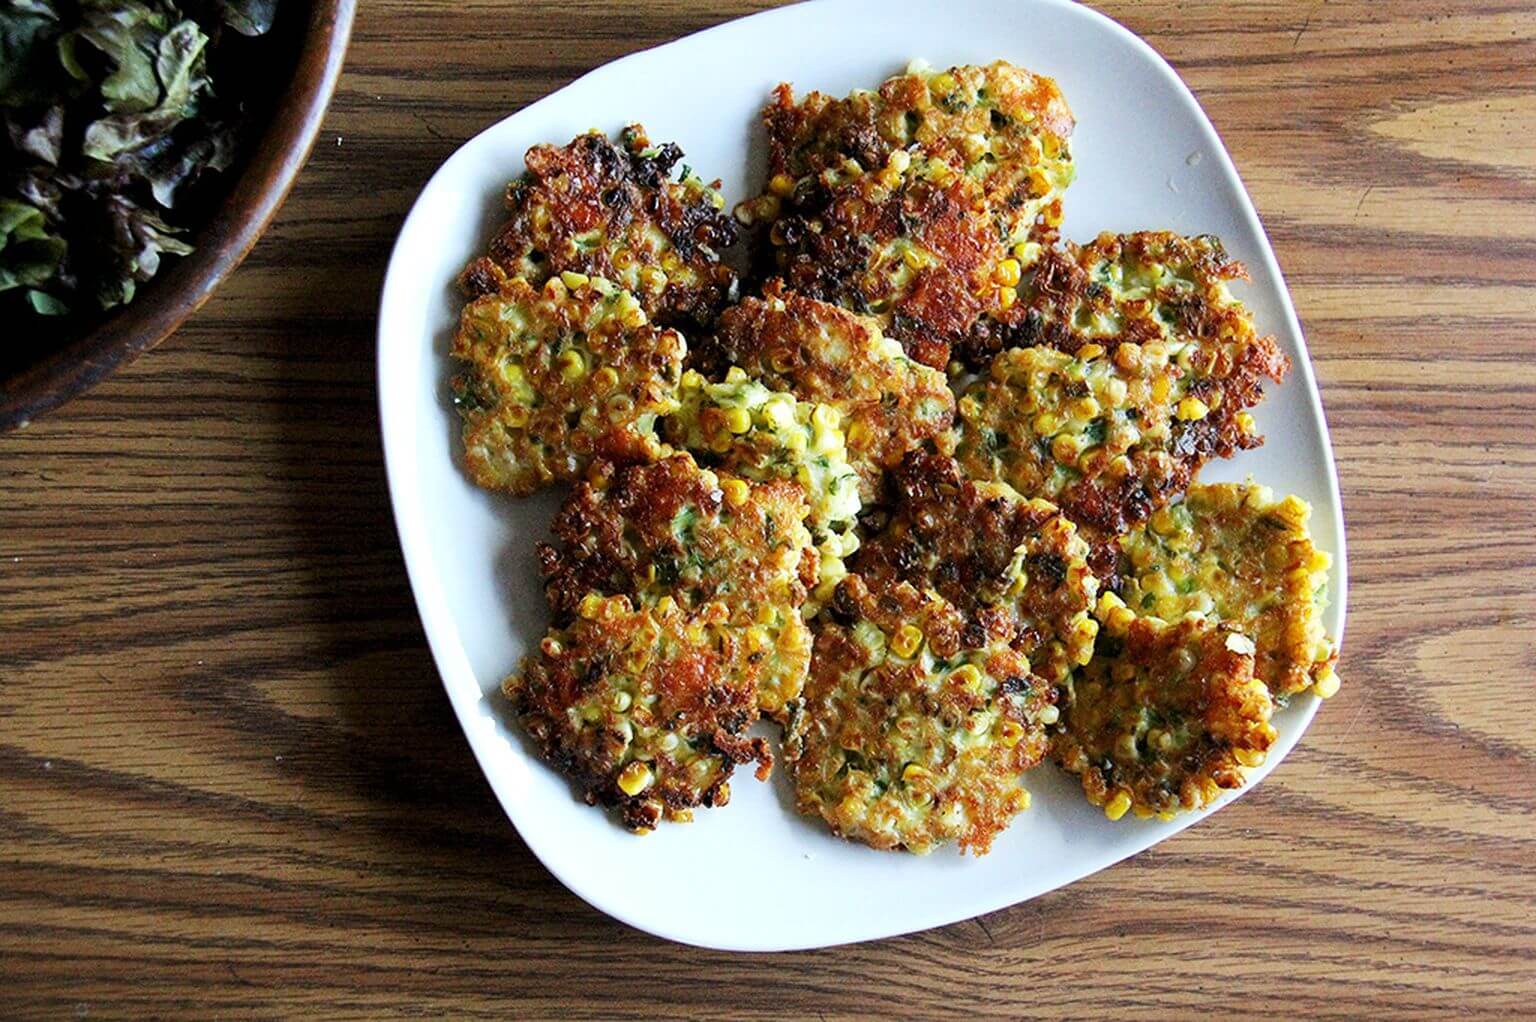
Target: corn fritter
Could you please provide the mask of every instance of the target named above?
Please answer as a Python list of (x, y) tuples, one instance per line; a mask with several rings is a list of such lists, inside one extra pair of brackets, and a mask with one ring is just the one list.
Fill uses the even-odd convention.
[(815, 655), (803, 703), (794, 715), (784, 748), (801, 813), (822, 817), (837, 834), (880, 848), (925, 853), (950, 840), (977, 855), (987, 852), (994, 838), (1030, 801), (1020, 776), (1045, 756), (1047, 726), (1057, 718), (1054, 687), (1030, 673), (1028, 660), (1010, 645), (1006, 631), (984, 636), (975, 646), (967, 642), (964, 616), (938, 594), (903, 583), (871, 588), (856, 574), (843, 579), (817, 624)]
[(653, 460), (664, 452), (656, 433), (656, 419), (676, 409), (686, 347), (681, 334), (651, 324), (633, 296), (600, 278), (552, 278), (538, 290), (520, 277), (504, 281), (498, 291), (475, 298), (463, 310), (451, 353), (465, 368), (452, 381), (454, 402), (460, 415), (467, 472), (478, 485), (523, 497), (555, 482), (577, 479), (595, 458), (621, 462)]
[(598, 131), (586, 132), (565, 146), (537, 145), (526, 152), (526, 173), (507, 187), (506, 204), (510, 216), (492, 239), (487, 255), (471, 263), (461, 276), (461, 286), (472, 296), (499, 291), (504, 280), (520, 276), (536, 286), (565, 272), (607, 278), (636, 296), (649, 317), (660, 323), (688, 328), (709, 325), (723, 307), (736, 299), (737, 275), (719, 257), (737, 238), (737, 227), (725, 210), (718, 182), (707, 184), (686, 167), (676, 181), (671, 172), (683, 154), (675, 144), (653, 145), (640, 125), (630, 125), (616, 144)]
[(746, 667), (743, 643), (721, 603), (709, 603), (691, 614), (675, 604), (635, 607), (627, 597), (590, 594), (581, 601), (581, 612), (564, 626), (553, 628), (519, 672), (505, 681), (503, 691), (546, 758), (577, 783), (589, 803), (616, 807), (625, 827), (646, 832), (664, 818), (686, 822), (696, 806), (723, 806), (730, 797), (729, 781), (735, 765), (757, 761), (759, 779), (765, 779), (773, 759), (763, 739), (747, 737), (746, 730), (758, 713), (755, 673)]
[(558, 624), (572, 620), (590, 595), (626, 595), (641, 609), (675, 604), (690, 613), (716, 601), (726, 609), (725, 625), (740, 630), (758, 680), (763, 710), (778, 715), (801, 691), (808, 667), (812, 640), (799, 611), (817, 574), (817, 554), (804, 521), (808, 511), (800, 484), (782, 479), (758, 483), (700, 468), (691, 455), (680, 452), (655, 463), (615, 467), (600, 463), (594, 478), (578, 483), (551, 526), (561, 546), (542, 544), (539, 553), (546, 581), (546, 594)]
[(1321, 620), (1331, 558), (1313, 545), (1307, 527), (1310, 507), (1294, 495), (1277, 501), (1269, 487), (1234, 484), (1193, 485), (1184, 501), (1154, 513), (1148, 523), (1118, 540), (1123, 560), (1121, 598), (1133, 612), (1173, 620), (1193, 611), (1239, 630), (1255, 643), (1255, 673), (1278, 701), (1310, 688), (1329, 695), (1337, 690), (1335, 645), (1326, 636)]

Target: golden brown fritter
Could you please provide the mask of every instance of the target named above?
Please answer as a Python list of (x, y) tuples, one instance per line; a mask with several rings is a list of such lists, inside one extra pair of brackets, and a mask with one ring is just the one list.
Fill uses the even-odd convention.
[(1257, 336), (1247, 311), (1227, 292), (1225, 281), (1242, 269), (1226, 259), (1215, 239), (1147, 233), (1120, 237), (1107, 235), (1076, 252), (1075, 262), (1043, 265), (1034, 276), (1024, 335), (1034, 346), (1004, 351), (959, 402), (961, 426), (957, 456), (971, 475), (1005, 481), (1025, 495), (1055, 500), (1075, 522), (1102, 537), (1121, 534), (1180, 495), (1203, 463), (1262, 443), (1246, 410), (1261, 400), (1263, 379), (1281, 380), (1289, 365), (1271, 338)]
[(670, 175), (683, 154), (675, 144), (652, 146), (640, 125), (630, 125), (617, 145), (596, 130), (582, 135), (563, 147), (545, 144), (532, 147), (525, 156), (526, 173), (507, 187), (506, 204), (510, 216), (490, 243), (489, 254), (468, 266), (460, 281), (471, 296), (499, 291), (506, 278), (523, 277), (535, 285), (566, 271), (607, 278), (636, 295), (647, 315), (664, 325), (707, 325), (734, 298), (737, 284), (734, 272), (720, 261), (720, 252), (736, 240), (737, 227), (725, 212), (718, 182), (709, 185), (685, 168), (678, 181)]
[(1180, 809), (1197, 809), (1244, 783), (1243, 767), (1260, 765), (1276, 736), (1269, 722), (1273, 706), (1265, 686), (1254, 677), (1253, 644), (1241, 634), (1193, 616), (1171, 623), (1150, 617), (1119, 621), (1108, 615), (1093, 660), (1075, 676), (1061, 731), (1053, 738), (1052, 757), (1068, 771), (1081, 776), (1086, 797), (1116, 820), (1129, 809), (1141, 816), (1168, 816)]
[(1268, 487), (1233, 484), (1193, 485), (1183, 502), (1156, 512), (1147, 524), (1118, 540), (1123, 559), (1121, 597), (1132, 612), (1172, 620), (1194, 611), (1240, 631), (1255, 642), (1256, 675), (1278, 700), (1315, 686), (1320, 694), (1332, 694), (1339, 684), (1333, 672), (1338, 652), (1324, 631), (1320, 614), (1325, 605), (1330, 556), (1313, 545), (1307, 527), (1310, 507), (1294, 495), (1277, 502)]
[(551, 526), (563, 546), (540, 545), (547, 597), (558, 624), (571, 620), (588, 594), (627, 595), (642, 609), (672, 602), (693, 614), (714, 601), (726, 607), (725, 625), (740, 630), (750, 661), (758, 670), (762, 708), (777, 714), (802, 688), (810, 656), (810, 635), (798, 612), (816, 575), (816, 552), (804, 523), (808, 508), (800, 484), (782, 479), (757, 483), (699, 468), (690, 454), (676, 454), (656, 463), (616, 468), (599, 464), (595, 479), (578, 484)]
[[(733, 366), (722, 381), (711, 383), (695, 371), (684, 372), (680, 409), (663, 423), (663, 436), (672, 444), (688, 450), (705, 466), (760, 483), (785, 478), (801, 484), (809, 508), (806, 523), (818, 552), (818, 580), (812, 595), (826, 598), (835, 582), (845, 574), (844, 559), (858, 547), (859, 476), (848, 461), (840, 413), (832, 406), (798, 400), (792, 393), (772, 390)], [(814, 616), (814, 606), (807, 603), (806, 617)]]
[(553, 482), (577, 479), (595, 457), (620, 462), (652, 460), (663, 452), (655, 433), (656, 417), (675, 410), (686, 347), (680, 333), (651, 325), (633, 297), (604, 280), (571, 276), (549, 280), (538, 290), (519, 278), (502, 281), (500, 290), (476, 298), (464, 308), (451, 353), (466, 366), (451, 382), (461, 420), (467, 471), (477, 484), (523, 497)]
[(1047, 743), (1045, 728), (1057, 719), (1054, 687), (1030, 673), (1028, 660), (1008, 643), (1006, 630), (967, 641), (964, 616), (936, 593), (904, 584), (871, 588), (856, 574), (841, 581), (828, 608), (817, 618), (815, 656), (802, 707), (795, 714), (784, 747), (801, 813), (821, 816), (837, 834), (881, 848), (925, 853), (951, 839), (980, 856), (1029, 800), (1019, 777), (1043, 758)]
[[(897, 150), (883, 168), (827, 172), (798, 194), (794, 207), (783, 212), (768, 231), (773, 267), (796, 292), (876, 317), (916, 361), (941, 370), (947, 368), (951, 345), (968, 338), (983, 311), (1000, 311), (1007, 271), (1001, 265), (1009, 255), (990, 219), (980, 184), (944, 160)], [(737, 217), (750, 218), (750, 207), (742, 207)]]
[(1072, 668), (1088, 662), (1099, 625), (1090, 615), (1098, 583), (1088, 564), (1089, 548), (1074, 526), (1055, 506), (1044, 500), (1025, 500), (1007, 485), (968, 480), (951, 457), (913, 451), (887, 480), (889, 513), (883, 528), (865, 541), (849, 567), (875, 588), (903, 581), (935, 590), (968, 618), (968, 626), (975, 634), (1005, 627), (1015, 647), (1029, 658), (1036, 674), (1055, 684), (1063, 683)]
[(788, 83), (779, 86), (763, 114), (769, 137), (770, 182), (793, 201), (805, 180), (842, 167), (850, 158), (868, 171), (884, 167), (893, 151), (914, 150), (949, 162), (980, 184), (1000, 237), (1009, 243), (1049, 240), (1061, 220), (1061, 196), (1075, 175), (1068, 140), (1074, 128), (1074, 119), (1054, 80), (1001, 61), (984, 66), (958, 66), (942, 72), (919, 64), (883, 83), (877, 91), (858, 90), (841, 100), (814, 91), (797, 102)]
[(724, 805), (730, 797), (728, 781), (736, 765), (756, 760), (759, 779), (766, 779), (772, 760), (764, 739), (747, 737), (746, 730), (757, 715), (756, 672), (749, 667), (738, 631), (727, 625), (725, 607), (714, 602), (691, 614), (677, 605), (635, 607), (628, 597), (591, 595), (580, 603), (580, 612), (565, 626), (552, 629), (519, 672), (506, 680), (503, 690), (546, 759), (577, 783), (589, 803), (616, 807), (625, 826), (646, 832), (663, 819), (688, 820), (694, 807)]
[(907, 451), (930, 444), (948, 432), (954, 416), (954, 398), (943, 373), (909, 359), (897, 344), (884, 336), (876, 321), (792, 292), (775, 280), (766, 287), (762, 299), (748, 298), (722, 315), (716, 335), (701, 342), (701, 362), (715, 376), (736, 365), (772, 389), (788, 391), (803, 401), (832, 405), (842, 414), (848, 459), (860, 475), (860, 498), (868, 504), (878, 499), (883, 471), (895, 467)]

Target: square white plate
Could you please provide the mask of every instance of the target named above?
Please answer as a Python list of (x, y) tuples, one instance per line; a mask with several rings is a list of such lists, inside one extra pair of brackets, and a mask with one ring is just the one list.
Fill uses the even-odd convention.
[[(1046, 765), (1028, 775), (1034, 803), (979, 861), (947, 850), (925, 857), (878, 852), (832, 837), (820, 823), (797, 817), (781, 776), (764, 785), (739, 772), (730, 805), (640, 839), (577, 800), (568, 783), (541, 762), (504, 712), (497, 686), (542, 634), (546, 618), (534, 553), (561, 496), (552, 492), (521, 503), (476, 490), (456, 467), (456, 421), (447, 393), (447, 351), (461, 301), (452, 282), (499, 222), (504, 184), (521, 172), (526, 147), (544, 141), (560, 143), (593, 126), (610, 131), (640, 120), (656, 141), (676, 140), (705, 178), (720, 176), (729, 203), (753, 193), (763, 174), (758, 109), (779, 80), (836, 94), (876, 84), (918, 56), (938, 66), (1006, 59), (1057, 78), (1079, 122), (1072, 142), (1079, 176), (1067, 194), (1065, 236), (1086, 241), (1102, 230), (1162, 229), (1219, 235), (1254, 277), (1237, 291), (1294, 361), (1293, 373), (1256, 412), (1268, 444), (1206, 471), (1205, 479), (1255, 479), (1311, 501), (1315, 539), (1335, 555), (1327, 630), (1342, 635), (1346, 575), (1340, 502), (1326, 427), (1301, 331), (1267, 238), (1217, 133), (1175, 72), (1147, 45), (1112, 20), (1062, 0), (895, 3), (890, 0), (828, 0), (757, 14), (609, 64), (486, 130), (459, 149), (430, 180), (405, 222), (388, 268), (380, 312), (378, 360), (381, 417), (392, 500), (415, 598), (444, 684), (481, 766), (525, 843), (563, 883), (593, 905), (638, 928), (675, 940), (724, 949), (763, 950), (805, 948), (890, 936), (957, 921), (1031, 898), (1111, 865), (1208, 816), (1188, 813), (1175, 821), (1108, 820), (1082, 798), (1076, 782)], [(1317, 706), (1308, 694), (1276, 717), (1280, 740), (1254, 781), (1278, 765), (1306, 728)]]

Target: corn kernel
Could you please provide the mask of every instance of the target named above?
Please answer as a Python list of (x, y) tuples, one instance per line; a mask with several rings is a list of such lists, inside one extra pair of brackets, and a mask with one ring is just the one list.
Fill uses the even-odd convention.
[(841, 423), (841, 413), (834, 406), (821, 404), (814, 408), (811, 418), (813, 425), (820, 429), (829, 430), (838, 428)]
[(1074, 465), (1080, 453), (1079, 438), (1070, 434), (1062, 434), (1055, 437), (1051, 443), (1051, 454), (1056, 461), (1064, 465)]
[(1210, 411), (1207, 404), (1198, 398), (1192, 397), (1186, 397), (1180, 401), (1177, 407), (1177, 415), (1181, 420), (1190, 421), (1203, 419)]
[(1327, 668), (1320, 675), (1314, 683), (1314, 689), (1319, 697), (1325, 699), (1332, 698), (1340, 689), (1340, 679), (1331, 668)]
[(578, 606), (579, 615), (589, 620), (596, 620), (602, 612), (605, 602), (602, 597), (594, 593), (590, 593), (583, 597)]
[(655, 609), (659, 614), (666, 615), (671, 613), (676, 610), (677, 606), (675, 599), (669, 595), (664, 595), (658, 599), (655, 605)]
[(956, 79), (947, 71), (935, 76), (930, 83), (933, 94), (937, 96), (946, 95), (954, 91), (958, 86)]
[(1025, 730), (1018, 722), (1011, 720), (1005, 720), (1001, 727), (1001, 734), (1002, 744), (1007, 748), (1014, 748), (1024, 736)]
[(786, 173), (780, 173), (773, 176), (769, 182), (769, 192), (781, 198), (789, 197), (793, 193), (795, 186), (795, 179)]
[(567, 350), (559, 355), (556, 361), (561, 377), (567, 382), (574, 382), (582, 378), (586, 372), (585, 360), (579, 351)]
[(1074, 416), (1080, 419), (1093, 419), (1100, 413), (1100, 406), (1096, 399), (1090, 396), (1086, 396), (1075, 400), (1072, 404), (1071, 410)]
[(630, 329), (639, 329), (647, 323), (647, 319), (643, 310), (638, 304), (633, 302), (623, 307), (620, 317), (622, 325)]
[(1017, 285), (1021, 278), (1021, 267), (1018, 259), (1008, 258), (999, 262), (993, 273), (993, 279), (1002, 286), (1011, 288)]
[(635, 402), (629, 395), (621, 393), (611, 396), (607, 401), (608, 414), (610, 421), (617, 423), (627, 419), (635, 412)]
[(1062, 423), (1059, 417), (1052, 413), (1043, 412), (1036, 415), (1031, 423), (1032, 430), (1039, 436), (1053, 436), (1062, 428)]
[(561, 280), (569, 289), (574, 290), (584, 286), (590, 283), (590, 278), (585, 274), (568, 270), (562, 272), (560, 275)]
[(932, 778), (931, 772), (925, 768), (915, 763), (911, 763), (906, 766), (902, 774), (902, 781), (909, 784), (923, 781)]
[(912, 625), (908, 624), (900, 627), (892, 637), (890, 641), (890, 647), (896, 655), (906, 658), (913, 657), (922, 645), (923, 635), (920, 629)]
[(1079, 361), (1086, 362), (1103, 355), (1105, 350), (1101, 345), (1090, 343), (1082, 346), (1078, 349), (1075, 356)]
[(1252, 768), (1261, 765), (1265, 759), (1265, 753), (1257, 750), (1239, 749), (1234, 750), (1234, 756), (1242, 766)]
[(725, 479), (721, 484), (721, 489), (726, 503), (732, 507), (740, 507), (745, 504), (750, 495), (750, 487), (745, 481), (735, 478)]
[(622, 713), (627, 711), (632, 704), (632, 698), (630, 694), (621, 690), (614, 693), (611, 699), (610, 705), (615, 712)]
[(981, 678), (980, 672), (973, 664), (964, 664), (952, 670), (950, 677), (967, 688), (974, 689), (980, 684)]
[[(1085, 616), (1074, 625), (1072, 631), (1072, 636), (1075, 641), (1081, 644), (1091, 644), (1096, 638), (1100, 629), (1099, 623), (1092, 618)], [(1085, 657), (1081, 662), (1086, 664), (1088, 657)]]
[(1116, 821), (1123, 817), (1131, 805), (1131, 797), (1123, 791), (1119, 791), (1104, 807), (1104, 813), (1109, 820)]
[(1151, 393), (1153, 400), (1160, 403), (1168, 400), (1171, 390), (1171, 383), (1169, 379), (1166, 375), (1160, 375), (1153, 382), (1151, 389)]
[(1236, 424), (1241, 432), (1245, 434), (1252, 434), (1255, 430), (1255, 421), (1252, 415), (1246, 411), (1239, 413), (1236, 417)]
[(1001, 288), (998, 292), (998, 303), (1001, 309), (1005, 311), (1012, 308), (1017, 300), (1017, 293), (1011, 288)]
[(508, 407), (505, 412), (503, 418), (506, 424), (514, 428), (523, 428), (529, 420), (529, 409), (525, 405), (515, 404)]
[(1056, 724), (1060, 718), (1060, 711), (1058, 707), (1054, 705), (1046, 705), (1039, 713), (1037, 719), (1042, 725), (1049, 726)]
[(654, 267), (647, 267), (640, 272), (640, 280), (647, 290), (655, 292), (661, 290), (666, 286), (668, 278), (666, 273)]
[(612, 367), (604, 366), (596, 371), (593, 376), (593, 385), (597, 395), (605, 394), (615, 388), (619, 381), (618, 373)]
[(899, 173), (903, 173), (910, 167), (911, 159), (910, 155), (904, 150), (897, 149), (891, 152), (887, 160), (887, 166), (895, 170)]
[(771, 648), (772, 642), (766, 630), (759, 627), (753, 627), (746, 630), (746, 646), (749, 653), (757, 653)]
[(632, 761), (620, 773), (617, 779), (618, 787), (627, 795), (632, 797), (637, 796), (652, 784), (654, 776), (650, 768), (644, 763), (640, 761)]
[(744, 434), (751, 428), (751, 416), (745, 408), (733, 407), (725, 410), (724, 415), (724, 423), (732, 434)]

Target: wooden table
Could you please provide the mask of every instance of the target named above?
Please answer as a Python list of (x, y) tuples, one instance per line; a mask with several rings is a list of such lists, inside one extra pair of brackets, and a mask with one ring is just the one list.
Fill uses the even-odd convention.
[(1172, 59), (1221, 130), (1268, 224), (1309, 336), (1339, 459), (1353, 556), (1344, 688), (1278, 772), (1232, 809), (1128, 862), (1028, 904), (928, 933), (862, 946), (764, 958), (700, 952), (626, 930), (568, 893), (529, 855), (491, 796), (448, 709), (413, 610), (386, 501), (372, 387), (374, 310), (386, 254), (403, 214), (429, 172), (469, 135), (600, 63), (750, 10), (753, 4), (655, 0), (648, 4), (368, 1), (322, 141), (282, 215), (243, 267), (176, 337), (93, 393), (0, 442), (0, 1017), (352, 1015), (720, 1017), (981, 1014), (1170, 1017), (1205, 1011), (1387, 1016), (1536, 1012), (1536, 269), (1536, 8), (1516, 3), (1117, 3), (1104, 6)]

